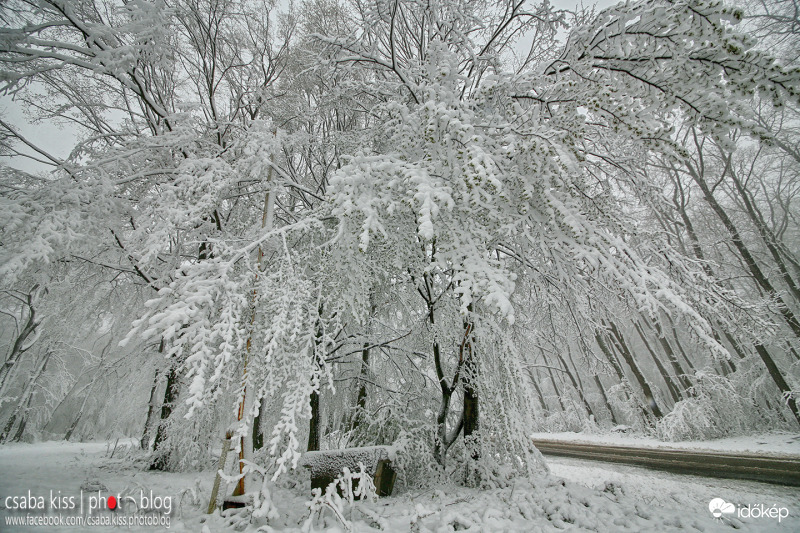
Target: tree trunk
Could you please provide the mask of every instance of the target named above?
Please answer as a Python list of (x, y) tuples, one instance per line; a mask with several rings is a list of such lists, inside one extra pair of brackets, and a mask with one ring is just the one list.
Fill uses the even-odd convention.
[(19, 442), (23, 436), (27, 423), (27, 414), (30, 408), (33, 397), (32, 393), (28, 398), (27, 403), (24, 409), (21, 414), (22, 417), (19, 424), (14, 436), (12, 439), (13, 442)]
[(619, 422), (616, 417), (615, 413), (611, 404), (601, 381), (598, 375), (594, 372), (593, 377), (594, 381), (604, 401), (606, 407), (609, 412), (611, 419), (612, 424), (619, 425)]
[(87, 390), (82, 401), (81, 406), (74, 418), (72, 423), (65, 433), (64, 440), (69, 441), (71, 437), (82, 417), (91, 394), (92, 389), (100, 371), (96, 371), (90, 383), (86, 386)]
[[(567, 364), (565, 359), (559, 354), (556, 354), (565, 371), (573, 387), (576, 391), (588, 415), (592, 417), (595, 417), (593, 410), (586, 397), (583, 390), (583, 385), (576, 380), (576, 376), (573, 376), (569, 366)], [(578, 375), (577, 379), (580, 379)]]
[(355, 431), (361, 424), (363, 420), (366, 407), (367, 391), (366, 387), (367, 383), (366, 379), (369, 372), (369, 362), (370, 356), (369, 343), (365, 341), (362, 351), (362, 358), (358, 384), (358, 390), (355, 409), (352, 416), (350, 427), (350, 431)]
[(168, 373), (166, 387), (160, 415), (160, 422), (156, 434), (153, 446), (153, 450), (157, 455), (150, 467), (151, 470), (166, 470), (168, 466), (168, 462), (166, 454), (158, 453), (159, 447), (166, 438), (166, 427), (167, 421), (172, 412), (175, 400), (177, 399), (179, 383), (177, 367), (177, 362), (174, 361)]
[(14, 439), (18, 441), (24, 430), (24, 426), (26, 423), (25, 415), (31, 403), (35, 388), (36, 383), (45, 370), (52, 352), (48, 350), (44, 355), (32, 374), (21, 395), (20, 400), (6, 423), (0, 436), (0, 443), (4, 443), (9, 441), (11, 432), (17, 420), (21, 418), (20, 426), (22, 426), (17, 432)]
[(259, 411), (257, 416), (253, 419), (252, 446), (254, 450), (258, 450), (262, 448), (264, 443), (264, 436), (261, 418), (266, 408), (266, 399), (262, 398), (260, 401)]
[(739, 253), (756, 284), (778, 303), (778, 310), (784, 320), (796, 337), (800, 340), (800, 323), (781, 295), (774, 287), (759, 266), (755, 258), (745, 244), (736, 226), (716, 199), (701, 175), (687, 162), (687, 167), (691, 176), (703, 193), (705, 199), (727, 230), (731, 238), (732, 243)]
[(652, 321), (651, 323), (656, 333), (657, 338), (663, 349), (668, 361), (670, 364), (681, 387), (682, 396), (686, 397), (686, 393), (691, 386), (691, 384), (685, 371), (682, 367), (677, 356), (667, 338), (662, 328), (657, 321)]
[[(309, 434), (307, 446), (307, 451), (317, 451), (320, 449), (321, 431), (320, 394), (320, 387), (318, 382), (316, 389), (312, 391), (309, 399), (311, 410), (311, 418), (309, 422)], [(323, 341), (323, 334), (321, 320), (317, 324), (317, 330), (314, 342), (315, 344), (315, 358), (314, 363), (318, 371), (321, 362), (319, 359), (320, 346)], [(321, 307), (318, 311), (318, 315), (321, 315), (323, 311)]]
[(528, 373), (531, 379), (531, 382), (537, 394), (537, 396), (542, 407), (542, 408), (546, 414), (549, 414), (549, 408), (546, 402), (543, 394), (538, 384), (538, 371), (535, 376), (533, 372), (528, 368)]
[[(433, 346), (433, 351), (435, 366), (441, 392), (440, 408), (436, 421), (436, 433), (434, 449), (434, 455), (438, 463), (444, 468), (447, 449), (447, 431), (446, 422), (449, 411), (452, 392), (446, 381), (443, 372), (440, 355), (440, 348), (438, 342), (434, 341)], [(434, 319), (431, 315), (431, 323)]]
[(313, 391), (310, 396), (311, 415), (307, 447), (307, 451), (318, 451), (320, 447), (321, 419), (320, 414), (320, 398), (319, 391)]
[(480, 484), (480, 475), (477, 464), (480, 459), (479, 412), (479, 398), (476, 386), (478, 382), (478, 370), (473, 351), (474, 339), (471, 334), (473, 327), (472, 323), (466, 323), (464, 337), (460, 349), (460, 360), (464, 366), (464, 375), (462, 379), (464, 396), (463, 401), (463, 429), (465, 444), (470, 455), (470, 459), (466, 471), (466, 482), (474, 487)]
[[(155, 370), (153, 382), (149, 396), (148, 405), (148, 409), (144, 427), (139, 447), (145, 450), (150, 450), (150, 434), (154, 416), (155, 414), (155, 395), (157, 391), (159, 380), (159, 374), (158, 369)], [(66, 436), (66, 440), (70, 439)]]
[[(6, 389), (10, 381), (11, 371), (14, 369), (22, 354), (28, 350), (36, 340), (37, 329), (41, 323), (42, 319), (38, 317), (34, 306), (40, 294), (39, 285), (37, 284), (32, 287), (28, 294), (25, 295), (22, 313), (24, 318), (27, 309), (27, 320), (14, 341), (4, 363), (0, 368), (0, 398), (4, 398)], [(12, 297), (21, 300), (17, 295)]]
[(786, 403), (797, 421), (800, 425), (800, 412), (795, 398), (793, 397), (791, 388), (790, 388), (773, 359), (763, 345), (755, 344), (755, 348), (768, 370), (771, 376), (783, 395)]
[[(629, 382), (622, 370), (621, 365), (611, 348), (607, 346), (600, 333), (595, 333), (595, 340), (614, 370), (620, 382), (629, 386)], [(641, 417), (646, 426), (650, 424), (650, 414), (646, 406), (642, 404), (635, 393), (628, 388), (626, 388), (626, 393), (632, 394), (635, 401), (639, 408)], [(631, 398), (630, 394), (628, 397)]]
[(733, 156), (729, 155), (727, 157), (723, 154), (727, 167), (728, 172), (731, 177), (736, 189), (742, 200), (746, 211), (753, 224), (755, 225), (773, 260), (780, 274), (782, 279), (788, 288), (796, 303), (800, 304), (800, 289), (795, 281), (792, 277), (783, 258), (783, 254), (779, 246), (778, 240), (773, 233), (767, 226), (760, 212), (752, 201), (748, 192), (743, 185), (733, 169), (731, 160)]
[(687, 355), (678, 336), (678, 334), (674, 324), (667, 314), (667, 319), (669, 322), (669, 330), (672, 334), (673, 343), (681, 357), (683, 361), (693, 376), (696, 370), (693, 364)]
[(564, 404), (562, 396), (555, 379), (552, 369), (548, 367), (547, 369), (550, 380), (554, 390), (555, 395), (559, 404), (562, 413), (566, 413), (567, 411), (565, 404)]
[(673, 404), (681, 400), (681, 395), (675, 383), (663, 365), (647, 340), (644, 331), (638, 323), (634, 321), (634, 326), (646, 349), (649, 353), (661, 375), (664, 382), (673, 400)]
[[(146, 450), (150, 450), (150, 434), (154, 422), (153, 420), (156, 411), (155, 406), (155, 397), (159, 382), (159, 370), (156, 369), (149, 397), (148, 406), (148, 410), (142, 435), (140, 442), (140, 447)], [(163, 354), (165, 345), (163, 337), (159, 344), (158, 353)]]
[(663, 413), (660, 408), (650, 385), (634, 358), (627, 345), (622, 335), (612, 321), (609, 325), (614, 342), (619, 352), (633, 373), (644, 394), (649, 407), (653, 414), (658, 419), (663, 418)]

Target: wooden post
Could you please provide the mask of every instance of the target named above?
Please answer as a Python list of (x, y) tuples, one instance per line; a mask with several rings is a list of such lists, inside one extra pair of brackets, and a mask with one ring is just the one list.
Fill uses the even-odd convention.
[(218, 468), (212, 490), (207, 512), (207, 514), (212, 514), (216, 508), (216, 504), (221, 478), (220, 472), (224, 469), (228, 452), (230, 447), (231, 432), (228, 431), (224, 440), (222, 449), (218, 464)]

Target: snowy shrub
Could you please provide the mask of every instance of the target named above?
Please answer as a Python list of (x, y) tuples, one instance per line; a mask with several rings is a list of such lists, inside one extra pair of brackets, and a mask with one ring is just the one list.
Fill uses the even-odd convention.
[(717, 425), (718, 414), (714, 406), (708, 397), (702, 398), (691, 398), (679, 401), (667, 415), (658, 422), (656, 429), (658, 438), (662, 440), (671, 441), (691, 440), (695, 439), (699, 440), (713, 438), (721, 435), (721, 427)]
[(312, 499), (308, 504), (310, 511), (309, 515), (303, 526), (303, 532), (313, 531), (313, 522), (322, 516), (325, 510), (329, 510), (348, 532), (352, 530), (351, 523), (345, 516), (346, 506), (352, 508), (356, 500), (366, 500), (375, 501), (378, 497), (371, 477), (366, 471), (363, 463), (359, 463), (360, 471), (352, 474), (348, 467), (343, 468), (343, 473), (327, 486), (324, 493), (319, 489), (314, 489)]
[(742, 360), (736, 372), (723, 377), (708, 367), (695, 373), (694, 384), (690, 390), (692, 396), (677, 403), (671, 412), (658, 422), (656, 430), (659, 438), (669, 441), (686, 440), (700, 440), (724, 437), (730, 435), (772, 430), (783, 427), (788, 429), (787, 421), (781, 418), (780, 410), (764, 405), (759, 405), (759, 398), (769, 398), (760, 388), (775, 386), (770, 382), (765, 380), (757, 367)]
[(448, 481), (445, 472), (434, 458), (432, 432), (429, 426), (425, 427), (409, 428), (401, 432), (394, 444), (396, 451), (396, 457), (392, 464), (393, 468), (397, 471), (397, 483), (406, 487), (427, 488)]

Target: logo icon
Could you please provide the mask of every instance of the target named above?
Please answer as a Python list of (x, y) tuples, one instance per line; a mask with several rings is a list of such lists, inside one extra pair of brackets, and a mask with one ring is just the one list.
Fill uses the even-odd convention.
[(737, 510), (734, 504), (726, 502), (720, 498), (713, 498), (709, 503), (709, 510), (715, 518), (720, 518), (724, 514), (728, 514), (733, 513)]

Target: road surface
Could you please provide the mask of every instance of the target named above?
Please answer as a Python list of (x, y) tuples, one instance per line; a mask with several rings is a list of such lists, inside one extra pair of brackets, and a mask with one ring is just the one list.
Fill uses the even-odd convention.
[(782, 485), (800, 487), (800, 457), (782, 457), (751, 454), (704, 451), (693, 451), (682, 449), (656, 448), (639, 448), (626, 446), (576, 443), (551, 440), (534, 439), (533, 444), (545, 455), (627, 464), (676, 473), (710, 477), (759, 481)]

